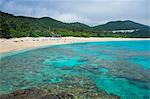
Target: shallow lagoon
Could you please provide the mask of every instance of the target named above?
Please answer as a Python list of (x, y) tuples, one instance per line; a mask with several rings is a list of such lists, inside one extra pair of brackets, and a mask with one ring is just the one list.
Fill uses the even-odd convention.
[(24, 51), (8, 55), (4, 55), (4, 57), (1, 57), (0, 68), (1, 69), (0, 92), (2, 94), (11, 92), (20, 89), (24, 89), (37, 86), (44, 86), (47, 84), (64, 82), (63, 81), (70, 77), (80, 77), (90, 79), (97, 87), (99, 91), (104, 90), (108, 93), (112, 93), (116, 95), (120, 96), (124, 99), (149, 99), (150, 89), (149, 85), (150, 83), (150, 64), (149, 66), (150, 60), (150, 56), (149, 45), (150, 41), (114, 41), (112, 42), (97, 42), (83, 43), (71, 44), (51, 46), (45, 48), (41, 48), (27, 51)]

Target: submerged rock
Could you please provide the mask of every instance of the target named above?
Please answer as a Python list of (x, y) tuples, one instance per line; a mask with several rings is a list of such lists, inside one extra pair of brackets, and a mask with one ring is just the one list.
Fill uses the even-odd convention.
[(64, 66), (59, 68), (62, 70), (72, 70), (72, 67)]
[(99, 91), (97, 87), (90, 79), (86, 79), (81, 77), (76, 78), (72, 77), (67, 77), (63, 82), (51, 84), (45, 85), (37, 88), (33, 88), (21, 90), (18, 90), (14, 92), (8, 94), (4, 94), (0, 96), (0, 99), (118, 99), (121, 98), (117, 96), (112, 94), (109, 94), (104, 91)]
[(1, 94), (0, 99), (74, 99), (74, 96), (68, 93), (61, 93), (55, 94), (49, 93), (43, 90), (36, 88), (30, 88), (32, 89), (18, 90), (9, 94), (2, 95)]

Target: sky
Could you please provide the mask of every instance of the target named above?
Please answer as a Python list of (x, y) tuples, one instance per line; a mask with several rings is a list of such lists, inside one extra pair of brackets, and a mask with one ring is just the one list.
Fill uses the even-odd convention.
[(103, 24), (110, 21), (125, 20), (130, 20), (147, 25), (150, 25), (150, 13), (148, 13), (148, 9), (150, 12), (150, 0), (0, 0), (0, 11), (2, 11), (16, 15), (35, 17), (39, 18), (42, 17), (50, 17), (55, 19), (58, 20), (69, 23), (74, 22), (79, 22), (87, 24), (92, 26), (96, 25)]

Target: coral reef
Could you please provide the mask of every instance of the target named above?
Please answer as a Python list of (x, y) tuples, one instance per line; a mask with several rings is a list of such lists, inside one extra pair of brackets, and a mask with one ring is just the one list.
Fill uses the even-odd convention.
[(90, 81), (90, 79), (80, 78), (66, 78), (63, 82), (51, 84), (49, 84), (39, 87), (35, 87), (27, 89), (22, 90), (18, 90), (14, 92), (8, 94), (4, 94), (0, 96), (0, 99), (119, 99), (119, 97), (115, 95), (106, 93), (105, 91), (99, 91), (95, 84)]

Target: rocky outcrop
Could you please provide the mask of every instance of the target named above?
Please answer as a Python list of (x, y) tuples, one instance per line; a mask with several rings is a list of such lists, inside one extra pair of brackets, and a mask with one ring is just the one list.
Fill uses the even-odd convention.
[(0, 96), (0, 99), (118, 99), (121, 98), (117, 96), (112, 94), (109, 94), (104, 91), (99, 91), (95, 84), (94, 83), (93, 84), (91, 80), (83, 78), (66, 78), (63, 82), (45, 85), (41, 87), (34, 87), (29, 89), (19, 90), (16, 91), (8, 94), (4, 94)]

